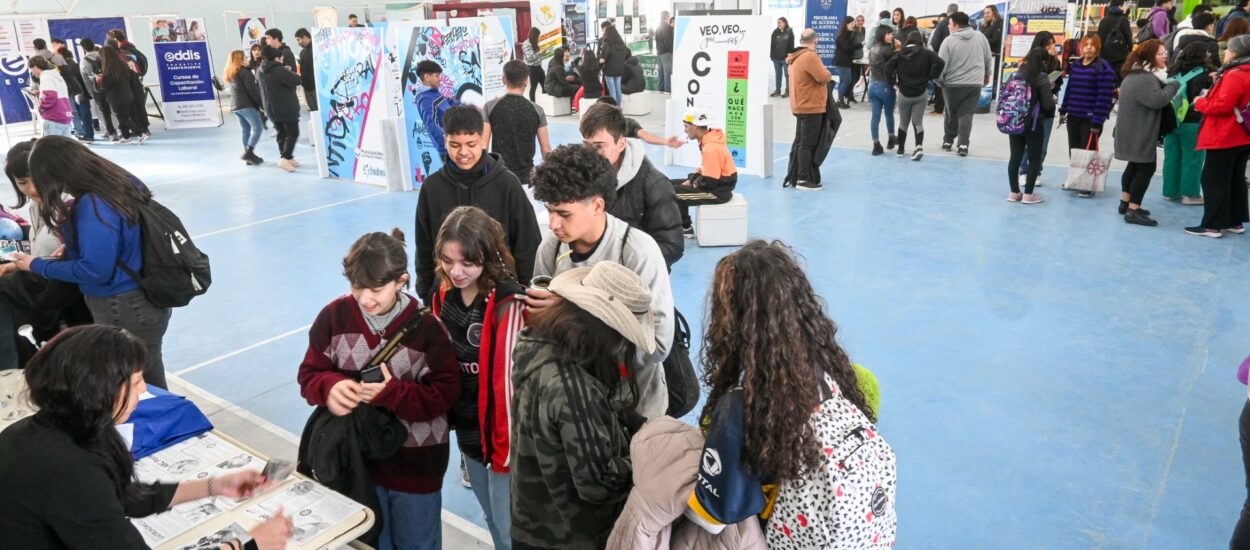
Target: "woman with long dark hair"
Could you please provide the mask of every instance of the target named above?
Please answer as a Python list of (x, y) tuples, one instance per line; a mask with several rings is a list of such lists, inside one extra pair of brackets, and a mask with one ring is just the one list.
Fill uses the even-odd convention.
[[(1049, 64), (1052, 56), (1046, 48), (1033, 48), (1022, 60), (1015, 77), (1021, 79), (1031, 87), (1029, 114), (1023, 134), (1008, 135), (1010, 146), (1010, 157), (1008, 165), (1008, 175), (1010, 191), (1007, 201), (1034, 204), (1044, 201), (1041, 196), (1033, 192), (1040, 169), (1045, 131), (1044, 120), (1052, 117), (1055, 110), (1055, 98), (1051, 91), (1052, 83), (1048, 76)], [(1019, 184), (1020, 169), (1026, 151), (1030, 158), (1023, 194)]]
[(132, 136), (143, 139), (141, 127), (136, 121), (134, 110), (136, 100), (134, 94), (134, 82), (139, 78), (121, 58), (118, 49), (112, 46), (104, 46), (99, 55), (102, 63), (102, 72), (100, 76), (100, 86), (113, 112), (117, 118), (119, 130), (122, 136), (118, 143), (128, 143)]
[(574, 97), (580, 87), (580, 82), (574, 69), (572, 56), (567, 48), (561, 47), (556, 49), (554, 54), (548, 64), (544, 92), (554, 97)]
[(892, 27), (895, 32), (901, 32), (906, 22), (906, 16), (904, 11), (901, 7), (897, 7), (892, 10), (890, 22)]
[(1201, 205), (1203, 201), (1201, 189), (1201, 177), (1207, 151), (1197, 148), (1202, 118), (1202, 113), (1193, 107), (1197, 98), (1206, 93), (1214, 83), (1212, 76), (1217, 69), (1209, 59), (1209, 51), (1204, 43), (1191, 42), (1179, 51), (1178, 56), (1169, 69), (1169, 77), (1184, 82), (1184, 88), (1177, 93), (1185, 95), (1180, 110), (1177, 109), (1177, 100), (1173, 99), (1173, 109), (1178, 118), (1176, 129), (1164, 137), (1163, 195), (1166, 200), (1178, 200), (1187, 205)]
[[(1066, 120), (1068, 136), (1068, 148), (1073, 149), (1097, 149), (1104, 123), (1109, 118), (1116, 93), (1118, 77), (1112, 64), (1101, 56), (1102, 41), (1097, 34), (1088, 34), (1080, 40), (1078, 50), (1079, 56), (1068, 64), (1066, 87), (1060, 111)], [(1078, 197), (1092, 198), (1095, 194), (1091, 191), (1078, 191)]]
[[(1250, 220), (1245, 173), (1250, 154), (1250, 139), (1237, 115), (1250, 101), (1250, 34), (1233, 37), (1225, 54), (1225, 64), (1216, 83), (1204, 97), (1197, 98), (1191, 108), (1200, 111), (1203, 117), (1198, 135), (1196, 147), (1205, 153), (1205, 162), (1202, 168), (1201, 182), (1204, 199), (1202, 220), (1198, 226), (1184, 228), (1187, 234), (1210, 237), (1219, 237), (1225, 232), (1240, 234), (1245, 232), (1244, 224)], [(1242, 540), (1234, 548), (1250, 548), (1250, 499), (1238, 528), (1240, 536), (1235, 535), (1234, 540)], [(1243, 439), (1243, 455), (1247, 448)]]
[[(0, 434), (0, 527), (6, 547), (48, 549), (149, 548), (129, 518), (161, 513), (178, 504), (219, 496), (234, 498), (248, 498), (268, 482), (258, 471), (243, 471), (215, 478), (177, 483), (143, 483), (136, 480), (131, 452), (115, 427), (129, 419), (146, 389), (142, 375), (148, 354), (142, 341), (121, 328), (95, 325), (69, 328), (48, 342), (30, 361), (25, 371), (30, 401), (39, 412), (14, 424)], [(290, 517), (276, 516), (250, 530), (251, 543), (233, 539), (214, 547), (220, 550), (275, 550), (284, 548), (293, 529)]]
[[(1047, 75), (1053, 72), (1062, 70), (1063, 65), (1054, 35), (1048, 31), (1042, 31), (1035, 35), (1030, 48), (1030, 52), (1035, 49), (1043, 49), (1048, 55), (1040, 69), (1041, 73)], [(1048, 150), (1048, 145), (1053, 127), (1056, 111), (1052, 106), (1051, 110), (1043, 115), (1042, 119), (1037, 122), (1043, 132), (1041, 143), (1040, 160), (1037, 166), (1037, 178), (1039, 185)], [(1039, 89), (1042, 93), (1050, 95), (1053, 103), (1057, 103), (1057, 90), (1062, 83), (1055, 81)], [(1026, 176), (1033, 165), (1032, 155), (1026, 152), (1020, 165), (1019, 176)]]
[(601, 82), (601, 66), (594, 52), (585, 49), (580, 63), (576, 65), (577, 76), (581, 83), (581, 87), (576, 93), (572, 102), (572, 109), (577, 113), (580, 109), (580, 102), (583, 98), (588, 99), (597, 99), (603, 96), (603, 86)]
[(1137, 45), (1123, 66), (1118, 107), (1117, 126), (1114, 137), (1114, 158), (1128, 162), (1122, 178), (1122, 195), (1118, 211), (1127, 223), (1146, 226), (1156, 226), (1157, 222), (1149, 216), (1149, 211), (1140, 207), (1156, 169), (1157, 149), (1164, 108), (1168, 108), (1179, 87), (1179, 82), (1167, 80), (1167, 68), (1168, 52), (1159, 39), (1151, 39)]
[(849, 99), (855, 83), (854, 64), (854, 52), (861, 46), (855, 41), (856, 19), (846, 15), (836, 36), (833, 63), (838, 73), (838, 100), (840, 108), (849, 108)]
[(563, 300), (530, 316), (530, 327), (522, 334), (514, 350), (511, 450), (512, 539), (514, 549), (547, 548), (603, 548), (628, 494), (631, 481), (629, 440), (645, 420), (634, 411), (639, 395), (635, 377), (624, 370), (638, 348), (652, 354), (655, 344), (651, 319), (651, 294), (636, 273), (614, 262), (603, 261), (588, 268), (574, 268), (553, 278), (548, 289)]
[[(738, 456), (740, 464), (717, 465), (719, 469), (740, 467), (763, 484), (778, 484), (777, 503), (794, 504), (793, 493), (807, 487), (818, 490), (829, 486), (828, 470), (837, 467), (823, 451), (832, 413), (844, 421), (866, 426), (875, 420), (848, 356), (836, 339), (837, 329), (792, 252), (783, 243), (754, 240), (717, 262), (711, 285), (701, 358), (708, 395), (700, 417), (708, 435), (708, 445), (721, 444), (714, 456)], [(803, 528), (819, 522), (821, 544), (801, 544), (806, 547), (888, 548), (893, 542), (895, 526), (893, 452), (869, 429), (862, 458), (891, 464), (863, 482), (880, 488), (879, 504), (870, 525), (838, 526), (824, 514), (809, 509)], [(785, 537), (793, 517), (781, 517), (776, 508), (765, 529), (772, 547), (773, 537)], [(741, 502), (751, 495), (743, 494), (733, 506), (742, 514), (762, 513), (765, 499), (758, 498), (759, 510), (742, 510)], [(742, 435), (723, 439), (716, 435), (725, 429)], [(716, 504), (719, 494), (706, 501), (697, 489), (700, 504)], [(807, 504), (829, 511), (827, 502)], [(826, 493), (823, 498), (832, 501), (836, 496)], [(734, 438), (738, 448), (728, 448)]]
[(542, 85), (544, 93), (548, 93), (544, 81), (544, 73), (542, 67), (542, 52), (540, 46), (540, 30), (536, 27), (531, 27), (528, 37), (522, 44), (522, 48), (524, 61), (529, 68), (530, 76), (530, 81), (529, 100), (534, 101), (536, 97), (536, 90)]
[(922, 35), (918, 32), (909, 34), (905, 45), (902, 50), (887, 63), (887, 69), (896, 75), (899, 98), (897, 104), (900, 119), (898, 129), (897, 157), (905, 156), (906, 138), (909, 125), (914, 128), (915, 148), (911, 157), (916, 162), (923, 157), (924, 128), (923, 123), (925, 108), (927, 104), (929, 84), (941, 76), (945, 64), (938, 54), (925, 46)]
[(1004, 22), (996, 4), (990, 4), (985, 7), (982, 12), (983, 18), (980, 25), (981, 32), (983, 33), (989, 42), (992, 54), (996, 59), (1000, 56), (1002, 48), (1002, 43), (1004, 27)]
[[(872, 155), (880, 155), (887, 149), (894, 149), (896, 145), (895, 125), (894, 115), (896, 98), (895, 77), (888, 64), (896, 54), (897, 48), (891, 29), (885, 26), (879, 26), (876, 31), (872, 47), (869, 52), (870, 74), (869, 97), (871, 108), (870, 132), (873, 143)], [(888, 144), (884, 149), (879, 139), (880, 120), (884, 113), (888, 135)]]
[(786, 75), (787, 71), (786, 58), (795, 47), (795, 36), (786, 18), (782, 17), (777, 19), (777, 25), (770, 36), (770, 57), (773, 63), (775, 72), (775, 90), (770, 96), (775, 97), (788, 97), (788, 87), (783, 89), (783, 82), (788, 82)]
[(607, 94), (613, 98), (618, 105), (622, 105), (621, 80), (626, 71), (625, 61), (631, 54), (621, 35), (614, 24), (609, 23), (605, 28), (600, 43), (600, 48), (598, 54), (598, 60), (601, 65)]
[(96, 323), (125, 328), (145, 342), (150, 356), (144, 376), (148, 383), (162, 388), (166, 387), (161, 345), (171, 316), (171, 308), (155, 306), (127, 271), (142, 272), (143, 260), (140, 232), (140, 207), (151, 202), (152, 192), (132, 174), (70, 138), (50, 136), (40, 139), (32, 149), (29, 162), (35, 188), (42, 202), (39, 215), (43, 224), (64, 236), (65, 250), (62, 258), (39, 258), (19, 253), (14, 256), (18, 268), (46, 278), (78, 284)]

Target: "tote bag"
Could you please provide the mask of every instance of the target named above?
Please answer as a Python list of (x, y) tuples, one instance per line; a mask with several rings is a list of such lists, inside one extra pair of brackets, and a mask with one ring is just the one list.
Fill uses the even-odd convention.
[(1096, 192), (1104, 192), (1108, 172), (1112, 158), (1112, 153), (1101, 153), (1092, 133), (1086, 147), (1093, 145), (1093, 149), (1070, 149), (1070, 163), (1063, 189)]

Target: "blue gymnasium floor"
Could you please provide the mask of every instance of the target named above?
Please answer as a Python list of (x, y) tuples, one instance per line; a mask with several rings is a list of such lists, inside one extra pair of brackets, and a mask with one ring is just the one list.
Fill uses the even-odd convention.
[[(824, 165), (825, 192), (782, 191), (778, 180), (743, 177), (738, 189), (751, 201), (751, 236), (783, 239), (799, 250), (852, 358), (876, 371), (882, 386), (881, 430), (899, 454), (899, 548), (1215, 548), (1225, 546), (1245, 494), (1236, 420), (1247, 395), (1233, 372), (1246, 353), (1248, 235), (1212, 240), (1186, 236), (1180, 228), (1197, 221), (1201, 210), (1160, 201), (1157, 180), (1147, 201), (1162, 225), (1156, 229), (1128, 226), (1114, 213), (1114, 194), (1078, 201), (1052, 187), (1062, 170), (1051, 166), (1046, 204), (1029, 207), (1005, 202), (1004, 163), (931, 154), (919, 163), (838, 147)], [(175, 312), (164, 348), (168, 371), (298, 435), (310, 410), (299, 396), (294, 374), (306, 348), (306, 329), (325, 302), (347, 291), (339, 260), (359, 234), (398, 226), (411, 235), (417, 194), (387, 194), (374, 187), (316, 178), (309, 146), (298, 148), (305, 167), (295, 176), (280, 172), (268, 135), (259, 153), (272, 159), (264, 168), (246, 168), (237, 158), (238, 131), (233, 122), (220, 129), (161, 132), (146, 146), (96, 148), (140, 176), (180, 215), (214, 262), (214, 284), (209, 294)], [(699, 319), (715, 262), (730, 249), (701, 249), (690, 242), (672, 278), (678, 305), (692, 320)], [(454, 453), (444, 493), (444, 507), (481, 525), (482, 515), (470, 491), (459, 486)], [(564, 121), (554, 121), (553, 143), (576, 141), (576, 129)], [(784, 157), (789, 147), (779, 143), (775, 157)]]

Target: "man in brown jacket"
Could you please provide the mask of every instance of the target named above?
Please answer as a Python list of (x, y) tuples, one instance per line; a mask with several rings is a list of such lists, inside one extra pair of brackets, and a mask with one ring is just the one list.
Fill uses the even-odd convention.
[(833, 77), (816, 51), (819, 36), (810, 27), (802, 32), (798, 48), (788, 55), (787, 60), (789, 67), (789, 89), (791, 109), (796, 119), (796, 132), (792, 145), (792, 156), (797, 172), (796, 190), (819, 190), (823, 187), (811, 172), (820, 168), (813, 165), (812, 159), (820, 141), (822, 125), (828, 106), (829, 90), (828, 86)]

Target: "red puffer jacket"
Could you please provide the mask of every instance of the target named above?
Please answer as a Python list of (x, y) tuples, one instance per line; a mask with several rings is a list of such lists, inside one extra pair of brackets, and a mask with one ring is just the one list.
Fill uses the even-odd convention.
[(1197, 145), (1197, 150), (1224, 149), (1250, 145), (1250, 134), (1236, 118), (1235, 113), (1250, 103), (1250, 61), (1225, 69), (1208, 94), (1194, 101), (1194, 108), (1204, 115), (1200, 127)]

